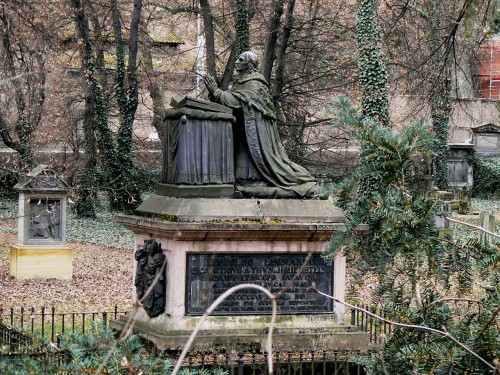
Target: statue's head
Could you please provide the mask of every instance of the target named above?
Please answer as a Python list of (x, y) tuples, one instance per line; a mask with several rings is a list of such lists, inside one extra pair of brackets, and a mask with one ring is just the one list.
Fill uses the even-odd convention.
[[(146, 251), (150, 254), (156, 254), (158, 251), (158, 245), (156, 241), (152, 240), (148, 240), (148, 241), (145, 241), (145, 242)], [(146, 243), (147, 242), (147, 245)]]
[(257, 54), (254, 52), (250, 51), (246, 51), (242, 53), (241, 53), (238, 57), (235, 64), (235, 67), (238, 72), (249, 71), (257, 71), (258, 63), (259, 63)]

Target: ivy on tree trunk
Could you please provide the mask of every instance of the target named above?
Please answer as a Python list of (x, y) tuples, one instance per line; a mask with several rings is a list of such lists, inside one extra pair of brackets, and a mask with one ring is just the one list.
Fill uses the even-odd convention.
[[(378, 0), (359, 0), (358, 5), (356, 38), (358, 47), (360, 72), (359, 79), (362, 91), (362, 110), (364, 117), (381, 125), (390, 127), (388, 97), (388, 76), (381, 48), (381, 35), (378, 12)], [(358, 195), (360, 198), (367, 197), (371, 198), (375, 197), (381, 188), (381, 180), (380, 176), (373, 174), (368, 174), (361, 179), (358, 189)], [(360, 164), (364, 164), (369, 162), (366, 158), (366, 150), (371, 146), (361, 142)]]
[[(142, 0), (135, 0), (130, 29), (129, 59), (127, 70), (125, 66), (125, 53), (121, 27), (120, 14), (116, 0), (110, 0), (116, 45), (115, 94), (119, 109), (120, 117), (120, 125), (115, 139), (108, 122), (108, 104), (96, 75), (96, 62), (95, 49), (89, 33), (89, 27), (87, 18), (80, 0), (71, 0), (71, 4), (75, 10), (75, 21), (79, 34), (83, 41), (83, 58), (82, 62), (89, 85), (89, 93), (88, 108), (92, 108), (93, 119), (87, 117), (85, 127), (87, 136), (91, 136), (91, 126), (95, 128), (97, 147), (103, 162), (104, 188), (108, 191), (111, 209), (127, 211), (136, 207), (140, 200), (140, 191), (133, 178), (134, 168), (132, 156), (132, 127), (138, 103), (137, 58), (137, 43)], [(95, 191), (97, 185), (95, 148), (92, 149), (92, 143), (87, 140), (86, 144), (87, 158), (81, 182), (79, 199), (85, 200), (88, 211), (88, 215), (92, 214), (93, 205), (91, 192)]]
[(117, 0), (110, 0), (114, 33), (116, 46), (115, 89), (116, 99), (118, 103), (120, 124), (117, 136), (117, 161), (118, 167), (117, 179), (111, 203), (112, 209), (128, 211), (135, 208), (140, 201), (140, 188), (133, 177), (134, 167), (132, 152), (132, 146), (133, 124), (138, 104), (137, 56), (138, 46), (138, 37), (142, 0), (134, 0), (134, 6), (130, 26), (128, 62), (127, 68), (125, 68), (125, 51), (122, 33), (120, 12), (118, 7)]
[(242, 53), (250, 49), (249, 31), (248, 12), (248, 7), (247, 0), (236, 0), (236, 55), (238, 56)]
[(381, 47), (381, 33), (377, 8), (378, 8), (378, 0), (359, 0), (357, 18), (357, 31), (356, 35), (358, 46), (360, 74), (359, 79), (362, 91), (362, 106), (363, 114), (385, 126), (390, 126), (388, 98), (388, 76)]
[(115, 149), (113, 137), (108, 126), (108, 109), (107, 102), (96, 77), (96, 57), (92, 40), (90, 36), (88, 19), (81, 0), (72, 0), (71, 4), (75, 11), (75, 23), (78, 34), (82, 41), (82, 66), (89, 84), (87, 96), (83, 128), (85, 137), (85, 163), (82, 171), (76, 173), (74, 187), (77, 194), (75, 209), (78, 216), (85, 217), (95, 217), (95, 196), (97, 185), (97, 151), (93, 139), (97, 140), (97, 146), (104, 160), (104, 174), (109, 175), (112, 170), (116, 168), (114, 161), (115, 157)]

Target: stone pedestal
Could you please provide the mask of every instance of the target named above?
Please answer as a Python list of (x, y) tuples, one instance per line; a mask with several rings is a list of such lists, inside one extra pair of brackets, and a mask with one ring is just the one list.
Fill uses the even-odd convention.
[(15, 245), (11, 247), (10, 255), (11, 259), (10, 274), (19, 280), (38, 278), (44, 279), (53, 278), (64, 280), (72, 280), (72, 275), (73, 267), (72, 263), (73, 259), (73, 250), (65, 246), (31, 246)]
[[(133, 314), (111, 323), (114, 328), (122, 329), (132, 318), (135, 332), (151, 341), (161, 350), (173, 350), (182, 348), (206, 307), (230, 286), (246, 283), (257, 283), (276, 293), (288, 285), (287, 291), (277, 300), (279, 312), (275, 333), (274, 348), (285, 350), (302, 350), (314, 348), (367, 350), (368, 335), (344, 324), (344, 306), (322, 297), (311, 288), (313, 281), (326, 292), (344, 300), (345, 284), (345, 259), (339, 255), (333, 264), (324, 261), (320, 255), (332, 234), (344, 226), (344, 215), (329, 201), (309, 200), (247, 199), (184, 199), (153, 195), (137, 209), (137, 213), (144, 216), (117, 216), (116, 220), (135, 232), (137, 246), (152, 238), (160, 244), (167, 261), (166, 272), (166, 300), (165, 313), (151, 319), (142, 307)], [(195, 343), (195, 349), (207, 350), (219, 347), (263, 348), (270, 320), (270, 302), (255, 292), (243, 292), (230, 299), (207, 320)], [(292, 284), (288, 284), (309, 254), (310, 262)]]

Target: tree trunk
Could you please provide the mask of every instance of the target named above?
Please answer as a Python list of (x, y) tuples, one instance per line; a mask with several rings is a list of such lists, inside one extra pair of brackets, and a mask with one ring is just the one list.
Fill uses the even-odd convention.
[[(357, 41), (357, 48), (359, 56), (359, 81), (362, 93), (361, 104), (364, 117), (378, 123), (383, 126), (390, 126), (388, 98), (388, 76), (385, 63), (381, 49), (381, 32), (379, 23), (378, 6), (378, 0), (361, 0), (358, 4), (356, 37)], [(377, 194), (383, 187), (382, 177), (378, 175), (366, 175), (359, 181), (358, 194), (359, 199), (376, 199)], [(366, 143), (361, 143), (362, 150), (367, 147)], [(362, 156), (359, 163), (367, 163)]]
[(270, 82), (272, 70), (273, 65), (276, 58), (276, 48), (278, 37), (278, 33), (280, 26), (280, 22), (284, 9), (284, 0), (273, 0), (273, 14), (270, 18), (268, 23), (266, 41), (265, 41), (263, 58), (261, 71), (264, 76), (268, 82)]
[(236, 56), (236, 49), (237, 47), (235, 42), (231, 47), (230, 55), (226, 64), (226, 66), (223, 74), (221, 80), (221, 85), (220, 85), (222, 90), (227, 90), (231, 81), (233, 75), (233, 71), (235, 66)]
[(201, 12), (203, 19), (204, 26), (205, 44), (206, 53), (207, 73), (211, 75), (212, 77), (217, 78), (216, 71), (216, 63), (215, 42), (215, 38), (213, 21), (213, 17), (211, 12), (211, 8), (208, 0), (200, 0), (200, 4)]
[[(147, 88), (152, 99), (153, 107), (153, 117), (152, 124), (156, 130), (161, 140), (163, 141), (163, 129), (162, 124), (164, 115), (166, 110), (162, 94), (159, 86), (157, 83), (157, 78), (154, 69), (150, 45), (151, 44), (146, 34), (142, 39), (142, 59), (144, 70), (148, 79)], [(143, 25), (144, 31), (146, 26)]]
[[(87, 1), (85, 5), (87, 6), (90, 11), (90, 21), (92, 25), (93, 33), (93, 47), (95, 52), (96, 58), (96, 70), (99, 74), (99, 78), (100, 84), (104, 93), (108, 92), (108, 76), (105, 71), (104, 45), (106, 43), (103, 36), (103, 28), (101, 23), (98, 18), (96, 10), (94, 9), (93, 2)], [(106, 99), (109, 100), (108, 95), (106, 95)]]
[(125, 59), (124, 44), (122, 33), (120, 12), (118, 7), (117, 0), (110, 0), (114, 33), (116, 46), (115, 89), (116, 98), (118, 103), (120, 116), (120, 124), (117, 136), (117, 160), (119, 168), (118, 179), (115, 184), (115, 192), (111, 203), (113, 209), (126, 211), (134, 209), (140, 201), (140, 189), (133, 177), (134, 168), (132, 152), (133, 144), (132, 145), (133, 124), (138, 104), (137, 56), (138, 48), (138, 37), (141, 11), (142, 7), (142, 0), (134, 0), (134, 6), (130, 26), (130, 37), (127, 69), (125, 72)]
[[(39, 65), (35, 73), (33, 66), (26, 66), (27, 72), (22, 75), (27, 75), (28, 82), (37, 82), (29, 77), (36, 74), (38, 89), (38, 94), (34, 95), (35, 99), (31, 101), (27, 100), (20, 79), (13, 79), (11, 82), (13, 86), (17, 113), (17, 120), (15, 125), (9, 125), (0, 112), (0, 137), (6, 146), (16, 151), (19, 155), (19, 162), (21, 170), (27, 170), (33, 167), (35, 162), (33, 151), (31, 147), (31, 138), (34, 130), (40, 122), (45, 96), (44, 86), (45, 82), (45, 75), (43, 61), (40, 56), (34, 56)], [(3, 25), (0, 28), (2, 59), (5, 65), (6, 70), (11, 77), (19, 76), (16, 66), (17, 58), (11, 41), (12, 27), (12, 21), (5, 12), (0, 15), (0, 21)], [(17, 136), (18, 140), (14, 140), (11, 135), (12, 129)], [(36, 89), (27, 83), (28, 89), (34, 90)], [(18, 42), (18, 48), (22, 48), (21, 44)]]
[(289, 0), (286, 12), (286, 17), (284, 26), (276, 59), (276, 66), (275, 79), (273, 93), (273, 98), (276, 103), (280, 96), (283, 89), (284, 83), (284, 77), (285, 57), (294, 21), (294, 14), (295, 0)]
[(96, 204), (97, 192), (96, 188), (98, 183), (97, 168), (97, 160), (95, 127), (95, 119), (93, 115), (94, 109), (94, 102), (91, 95), (87, 95), (85, 102), (85, 108), (83, 121), (84, 141), (84, 147), (85, 151), (84, 158), (84, 164), (82, 169), (75, 171), (72, 185), (76, 193), (76, 198), (74, 210), (78, 217), (96, 218)]
[(449, 152), (448, 141), (448, 137), (449, 119), (452, 111), (450, 102), (451, 84), (451, 72), (450, 61), (451, 45), (456, 29), (465, 14), (465, 8), (463, 8), (450, 34), (446, 39), (449, 44), (443, 43), (439, 37), (442, 28), (441, 19), (438, 12), (439, 2), (430, 2), (428, 10), (429, 14), (425, 19), (430, 32), (428, 45), (430, 56), (430, 60), (434, 65), (429, 75), (430, 109), (433, 129), (437, 139), (436, 153), (433, 157), (434, 173), (434, 182), (437, 187), (442, 190), (447, 190), (449, 186), (448, 175), (448, 164), (447, 160)]
[(381, 32), (379, 23), (378, 8), (378, 0), (361, 0), (358, 6), (356, 39), (358, 44), (359, 62), (360, 72), (359, 79), (362, 92), (362, 106), (363, 114), (368, 117), (384, 126), (390, 126), (388, 98), (388, 76), (383, 54), (381, 50)]
[(239, 56), (243, 52), (250, 50), (249, 23), (248, 7), (247, 0), (236, 0), (236, 18), (235, 22), (236, 34), (236, 55)]
[(97, 186), (96, 163), (96, 151), (95, 142), (103, 157), (105, 178), (110, 181), (116, 178), (117, 174), (116, 148), (113, 136), (108, 124), (108, 107), (102, 90), (96, 77), (96, 59), (92, 42), (89, 33), (88, 19), (80, 0), (70, 0), (70, 4), (75, 11), (74, 19), (77, 32), (82, 40), (81, 48), (82, 62), (82, 67), (89, 82), (85, 111), (84, 123), (86, 158), (85, 165), (82, 172), (77, 174), (81, 176), (77, 191), (77, 213), (81, 216), (91, 217), (95, 215), (95, 203), (94, 198)]

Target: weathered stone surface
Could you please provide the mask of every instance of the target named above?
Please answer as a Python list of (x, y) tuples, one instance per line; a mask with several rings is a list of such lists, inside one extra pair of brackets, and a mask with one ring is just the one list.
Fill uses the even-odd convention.
[[(217, 269), (211, 266), (211, 270), (199, 270), (203, 275), (200, 280), (208, 280), (207, 293), (220, 293), (222, 289), (231, 287), (230, 280), (212, 278), (210, 274), (225, 275), (239, 272), (232, 260), (241, 254), (243, 258), (279, 259), (283, 266), (300, 267), (292, 262), (299, 254), (319, 254), (327, 247), (330, 236), (345, 227), (345, 218), (331, 201), (312, 200), (260, 199), (189, 199), (153, 195), (139, 207), (136, 215), (118, 215), (115, 220), (135, 232), (136, 244), (152, 239), (160, 243), (167, 260), (167, 304), (165, 313), (153, 318), (149, 317), (137, 297), (138, 309), (134, 314), (112, 322), (114, 328), (123, 329), (130, 318), (136, 333), (152, 342), (161, 350), (177, 350), (183, 347), (200, 318), (200, 311), (190, 312), (187, 299), (192, 288), (187, 272), (197, 272), (194, 263), (203, 257), (214, 255), (211, 260), (224, 258), (228, 265), (219, 264)], [(345, 310), (343, 305), (334, 303), (329, 312), (318, 311), (313, 314), (303, 313), (290, 315), (293, 310), (282, 311), (277, 320), (273, 343), (273, 348), (281, 350), (308, 350), (312, 348), (365, 351), (368, 346), (368, 334), (356, 331), (355, 327), (344, 324)], [(245, 315), (242, 310), (229, 309), (222, 315), (209, 317), (195, 342), (195, 350), (210, 350), (219, 348), (264, 349), (271, 316), (263, 314)], [(345, 259), (340, 252), (333, 262), (333, 290), (329, 292), (342, 300), (345, 294)], [(293, 282), (294, 292), (303, 293), (298, 289), (312, 287), (312, 279), (298, 275)], [(256, 275), (262, 271), (260, 265), (255, 266), (247, 262), (242, 273)], [(271, 272), (283, 272), (289, 281), (292, 271), (276, 271)], [(301, 296), (287, 296), (285, 291), (282, 296), (295, 300)], [(218, 283), (216, 291), (210, 283)], [(272, 288), (282, 287), (273, 283)], [(266, 268), (265, 272), (269, 275), (271, 271)]]
[(72, 279), (72, 266), (73, 254), (72, 249), (66, 246), (66, 227), (67, 193), (69, 186), (55, 172), (45, 165), (40, 165), (19, 180), (21, 181), (13, 188), (19, 192), (18, 244), (11, 247), (10, 261), (11, 263), (10, 274), (18, 280), (40, 278)]
[(11, 263), (10, 274), (18, 280), (33, 279), (38, 278), (43, 279), (52, 278), (64, 280), (71, 280), (73, 267), (73, 249), (63, 246), (31, 246), (15, 245), (11, 247), (10, 255)]
[(255, 203), (249, 204), (243, 200), (198, 198), (196, 199), (176, 198), (156, 195), (152, 195), (142, 204), (136, 210), (137, 213), (149, 216), (156, 216), (168, 220), (178, 222), (193, 222), (220, 221), (251, 220), (261, 220), (261, 214), (259, 208)]
[(229, 184), (195, 185), (183, 185), (163, 184), (157, 184), (157, 191), (158, 195), (163, 196), (179, 198), (232, 198), (234, 191), (234, 186)]
[[(345, 227), (344, 223), (300, 223), (245, 221), (228, 222), (211, 221), (195, 222), (179, 222), (147, 217), (126, 215), (116, 215), (115, 220), (137, 233), (143, 233), (179, 241), (188, 241), (243, 240), (250, 241), (261, 240), (274, 241), (283, 240), (288, 242), (295, 241), (327, 241), (332, 234)], [(168, 216), (169, 220), (178, 216)]]
[(163, 218), (170, 221), (181, 222), (233, 221), (278, 222), (312, 223), (345, 223), (345, 218), (341, 211), (328, 200), (269, 199), (226, 199), (222, 198), (216, 199), (201, 198), (197, 199), (179, 198), (157, 195), (152, 195), (137, 208), (136, 212), (141, 215)]
[(69, 187), (59, 176), (46, 165), (40, 165), (24, 176), (14, 187), (19, 193), (18, 244), (28, 246), (32, 245), (49, 246), (64, 246), (66, 241), (66, 226), (67, 194)]
[[(313, 348), (326, 348), (330, 350), (359, 350), (363, 352), (367, 351), (369, 340), (369, 334), (365, 332), (360, 332), (353, 326), (335, 323), (331, 315), (307, 316), (299, 316), (288, 315), (277, 317), (273, 337), (273, 350), (290, 351), (309, 350)], [(224, 316), (226, 317), (208, 317), (198, 335), (191, 349), (195, 351), (210, 351), (225, 348), (230, 348), (238, 350), (264, 350), (266, 346), (267, 334), (271, 317)], [(119, 330), (124, 328), (130, 318), (134, 320), (133, 331), (150, 341), (160, 350), (182, 350), (200, 318), (194, 317), (186, 318), (183, 323), (175, 320), (143, 322), (130, 316), (123, 316), (118, 320), (112, 321), (110, 326)]]
[(291, 199), (287, 200), (279, 199), (261, 199), (255, 201), (259, 206), (262, 213), (262, 221), (274, 221), (274, 220), (290, 222), (307, 222), (338, 223), (345, 223), (345, 217), (340, 209), (334, 206), (332, 202), (328, 200), (305, 200)]

